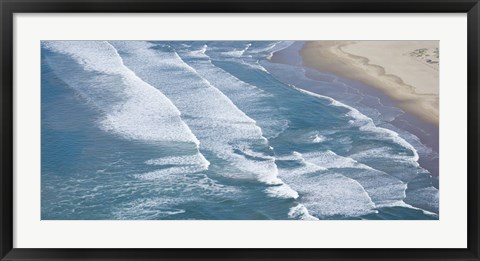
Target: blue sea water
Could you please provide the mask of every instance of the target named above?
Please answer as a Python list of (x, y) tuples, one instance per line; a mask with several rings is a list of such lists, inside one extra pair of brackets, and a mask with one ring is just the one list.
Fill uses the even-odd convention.
[(329, 219), (438, 219), (438, 173), (432, 173), (432, 168), (419, 162), (435, 162), (439, 154), (407, 130), (395, 126), (392, 122), (405, 113), (397, 108), (379, 103), (377, 98), (363, 93), (356, 83), (336, 76), (302, 67), (300, 55), (290, 63), (273, 63), (269, 59), (274, 52), (288, 48), (296, 53), (303, 43), (283, 41), (214, 41), (210, 42), (114, 41), (42, 41), (42, 134), (41, 212), (43, 220), (96, 220), (101, 219), (240, 220), (275, 219), (322, 220)]

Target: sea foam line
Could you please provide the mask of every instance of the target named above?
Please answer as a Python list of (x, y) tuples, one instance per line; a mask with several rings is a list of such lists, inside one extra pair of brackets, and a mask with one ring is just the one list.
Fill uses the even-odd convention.
[[(394, 157), (399, 158), (403, 160), (408, 160), (416, 165), (414, 166), (418, 166), (418, 160), (419, 156), (415, 148), (409, 143), (398, 135), (398, 133), (388, 129), (375, 126), (372, 119), (366, 116), (360, 112), (356, 109), (352, 107), (337, 101), (327, 96), (320, 95), (306, 90), (304, 90), (292, 85), (289, 85), (293, 88), (308, 95), (317, 97), (322, 99), (326, 99), (330, 101), (332, 105), (339, 107), (343, 107), (349, 109), (349, 113), (346, 114), (356, 120), (353, 124), (360, 125), (358, 129), (362, 130), (374, 132), (382, 134), (382, 137), (386, 137), (385, 136), (394, 142), (411, 151), (413, 155), (408, 158), (406, 156), (398, 155), (394, 155)], [(399, 206), (408, 208), (417, 209), (422, 211), (430, 216), (431, 212), (406, 204), (403, 200), (406, 196), (405, 193), (406, 187), (406, 183), (404, 183), (403, 193), (402, 200), (378, 202), (377, 207)], [(375, 154), (382, 155), (380, 152)], [(360, 155), (361, 153), (357, 154)]]
[[(66, 83), (88, 100), (92, 100), (103, 113), (104, 117), (100, 122), (100, 128), (106, 131), (115, 133), (127, 139), (161, 142), (180, 142), (193, 143), (195, 146), (189, 150), (195, 153), (192, 157), (198, 158), (196, 166), (187, 166), (175, 167), (155, 172), (166, 174), (175, 174), (180, 172), (193, 173), (208, 169), (209, 163), (199, 151), (199, 141), (181, 118), (181, 114), (177, 107), (160, 91), (142, 80), (132, 71), (126, 67), (116, 49), (106, 41), (51, 41), (42, 43), (43, 48), (71, 57), (88, 72), (100, 73), (101, 76), (85, 75), (85, 71), (73, 71), (63, 64), (57, 64), (58, 60), (51, 63), (52, 67)], [(170, 164), (179, 160), (182, 156), (167, 158)], [(142, 178), (153, 177), (153, 175), (143, 175)], [(156, 163), (153, 159), (151, 163)]]
[(368, 117), (356, 109), (327, 96), (322, 95), (305, 90), (297, 87), (293, 85), (288, 84), (293, 88), (305, 94), (327, 100), (331, 102), (331, 105), (338, 107), (342, 107), (347, 109), (350, 111), (346, 114), (357, 121), (351, 123), (360, 124), (358, 129), (362, 130), (369, 131), (381, 134), (385, 137), (407, 149), (411, 151), (413, 155), (412, 161), (418, 161), (419, 157), (416, 149), (409, 143), (398, 135), (398, 133), (388, 129), (376, 126), (371, 118)]
[(248, 44), (247, 44), (245, 48), (239, 50), (237, 49), (232, 51), (222, 52), (222, 54), (227, 56), (232, 57), (238, 58), (243, 56), (244, 54), (249, 48), (252, 44), (250, 43)]
[[(277, 136), (288, 127), (288, 121), (282, 116), (278, 114), (278, 109), (266, 104), (265, 100), (274, 96), (254, 85), (245, 82), (221, 68), (212, 63), (212, 57), (206, 54), (199, 55), (198, 50), (195, 51), (184, 53), (180, 52), (179, 54), (183, 61), (193, 68), (197, 73), (225, 95), (243, 112), (249, 117), (254, 119), (261, 128), (263, 137), (270, 138)], [(204, 58), (202, 59), (191, 59), (192, 57), (197, 58)]]
[[(249, 117), (235, 105), (232, 101), (210, 82), (199, 75), (197, 71), (186, 63), (176, 52), (166, 51), (149, 48), (155, 45), (146, 43), (114, 42), (113, 44), (116, 48), (121, 50), (121, 54), (129, 67), (136, 71), (142, 78), (160, 90), (173, 101), (182, 113), (182, 117), (201, 142), (200, 149), (211, 151), (219, 158), (228, 162), (242, 172), (230, 171), (221, 174), (229, 175), (233, 178), (242, 178), (241, 174), (255, 175), (256, 179), (267, 184), (278, 185), (284, 184), (277, 176), (278, 171), (274, 160), (255, 160), (249, 159), (243, 155), (235, 153), (235, 149), (254, 145), (264, 144), (268, 150), (268, 141), (262, 134), (261, 128), (256, 125), (254, 120)], [(291, 197), (297, 197), (296, 192), (290, 190)]]
[[(274, 166), (275, 171), (272, 178), (269, 178), (265, 180), (260, 180), (268, 184), (274, 184), (277, 186), (273, 186), (266, 189), (267, 193), (275, 197), (284, 198), (293, 198), (295, 199), (299, 197), (298, 193), (294, 190), (287, 184), (282, 181), (278, 176), (278, 171), (277, 167), (275, 163), (275, 158), (259, 154), (247, 148), (244, 149), (244, 153), (265, 159), (272, 161)], [(256, 121), (251, 118), (236, 106), (234, 102), (217, 87), (208, 80), (201, 75), (198, 71), (187, 63), (175, 52), (175, 54), (182, 63), (205, 82), (209, 86), (217, 91), (235, 107), (239, 111), (247, 118), (252, 121), (255, 125)], [(268, 144), (268, 140), (264, 136), (261, 128), (256, 125), (254, 126), (259, 130), (261, 138)], [(237, 80), (245, 85), (250, 86), (232, 75), (226, 73), (233, 78)], [(251, 44), (249, 44), (242, 53), (249, 48)]]
[[(83, 79), (79, 79), (80, 73), (72, 72), (53, 62), (50, 65), (64, 81), (88, 99), (93, 100), (95, 104), (101, 104), (110, 103), (109, 107), (103, 106), (98, 106), (105, 114), (101, 127), (106, 130), (113, 131), (128, 138), (145, 140), (193, 142), (198, 147), (199, 141), (180, 117), (180, 112), (170, 100), (162, 93), (152, 86), (143, 81), (132, 71), (126, 67), (118, 53), (108, 42), (102, 41), (49, 41), (42, 42), (42, 46), (54, 52), (70, 56), (88, 71), (97, 72), (109, 75), (117, 75), (122, 82), (118, 83), (102, 82), (96, 78), (90, 77)], [(164, 128), (157, 128), (163, 124)]]
[[(326, 172), (326, 167), (311, 160), (316, 158), (312, 155), (305, 155), (298, 152), (293, 152), (292, 156), (287, 156), (279, 157), (279, 160), (294, 160), (300, 162), (303, 166), (293, 169), (283, 170), (280, 176), (302, 195), (300, 199), (304, 207), (308, 208), (309, 211), (315, 215), (326, 217), (333, 215), (358, 216), (376, 212), (376, 205), (365, 188), (363, 184), (352, 178), (339, 173), (332, 173)], [(329, 187), (331, 190), (320, 189)]]
[[(250, 93), (256, 93), (248, 90), (253, 87), (240, 81), (240, 80), (221, 69), (213, 65), (209, 56), (205, 54), (202, 60), (195, 59), (187, 62), (191, 64), (197, 72), (203, 76), (201, 77), (213, 78), (213, 84), (218, 88), (225, 88), (222, 84), (218, 84), (215, 79), (219, 78), (223, 79), (227, 79), (226, 83), (227, 89), (222, 91), (229, 97), (229, 88), (244, 90)], [(300, 169), (291, 170), (289, 174), (283, 174), (289, 177), (301, 175), (303, 173), (310, 173), (325, 169), (325, 168), (316, 165), (306, 161), (302, 161), (306, 166)], [(370, 203), (370, 208), (375, 208), (375, 205), (363, 185), (354, 179), (344, 176), (344, 178), (359, 187), (365, 197)], [(246, 100), (241, 94), (240, 97), (237, 93), (233, 93), (234, 101), (239, 98), (241, 102)], [(281, 194), (280, 190), (282, 186), (269, 188), (269, 192), (276, 190), (276, 194)], [(372, 169), (363, 164), (357, 163), (355, 167), (357, 168), (361, 166), (366, 169)], [(216, 71), (212, 69), (208, 70), (209, 67), (215, 67)], [(227, 80), (231, 78), (235, 80)], [(254, 97), (262, 97), (257, 95)], [(351, 161), (356, 162), (352, 158)], [(232, 88), (238, 85), (239, 87)], [(365, 212), (357, 212), (360, 213), (367, 213)]]

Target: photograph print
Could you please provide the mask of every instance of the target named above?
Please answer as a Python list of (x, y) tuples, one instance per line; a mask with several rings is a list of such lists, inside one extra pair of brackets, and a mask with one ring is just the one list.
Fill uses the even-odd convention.
[(46, 41), (40, 42), (41, 54), (41, 220), (396, 220), (439, 220), (439, 41), (329, 41), (91, 41)]

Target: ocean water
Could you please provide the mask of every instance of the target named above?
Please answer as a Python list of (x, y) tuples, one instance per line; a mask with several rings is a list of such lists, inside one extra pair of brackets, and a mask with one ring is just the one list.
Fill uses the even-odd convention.
[[(298, 51), (304, 43), (285, 41), (215, 41), (209, 42), (119, 41), (42, 41), (42, 50), (42, 132), (41, 215), (43, 220), (98, 220), (102, 219), (181, 220), (279, 220), (418, 219), (439, 219), (438, 174), (438, 151), (411, 132), (393, 123), (406, 114), (399, 109), (381, 102), (375, 95), (364, 93), (365, 86), (339, 77), (302, 67)], [(273, 53), (286, 50), (291, 53), (288, 63), (274, 63), (270, 59)]]

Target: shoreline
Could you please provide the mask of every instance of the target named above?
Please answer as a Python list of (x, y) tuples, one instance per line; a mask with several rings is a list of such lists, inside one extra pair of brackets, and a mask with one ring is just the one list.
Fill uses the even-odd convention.
[[(423, 118), (408, 111), (404, 111), (403, 115), (397, 116), (394, 120), (389, 123), (395, 127), (415, 135), (419, 139), (421, 143), (438, 153), (439, 151), (439, 128), (437, 124), (424, 120)], [(304, 64), (303, 59), (300, 53), (303, 49), (302, 45), (297, 44), (273, 53), (272, 57), (268, 60), (273, 63), (289, 64), (290, 65), (310, 67)], [(378, 98), (381, 103), (386, 106), (399, 107), (396, 106), (397, 102), (380, 90), (359, 82), (351, 87), (358, 90), (362, 93), (368, 95)], [(438, 158), (433, 160), (420, 155), (419, 164), (428, 170), (432, 176), (438, 177), (439, 173), (439, 163)], [(309, 88), (305, 90), (322, 95), (319, 91), (313, 88)], [(318, 80), (312, 75), (307, 73), (307, 77), (313, 80)], [(316, 71), (325, 72), (316, 68), (311, 68)]]
[[(438, 78), (438, 67), (435, 75), (435, 64), (429, 65), (417, 58), (405, 53), (417, 50), (424, 42), (414, 42), (406, 44), (405, 41), (308, 41), (299, 53), (303, 58), (303, 64), (307, 67), (330, 73), (352, 80), (358, 81), (377, 89), (396, 102), (396, 106), (438, 126), (439, 121)], [(429, 41), (429, 46), (435, 46), (434, 41)]]

